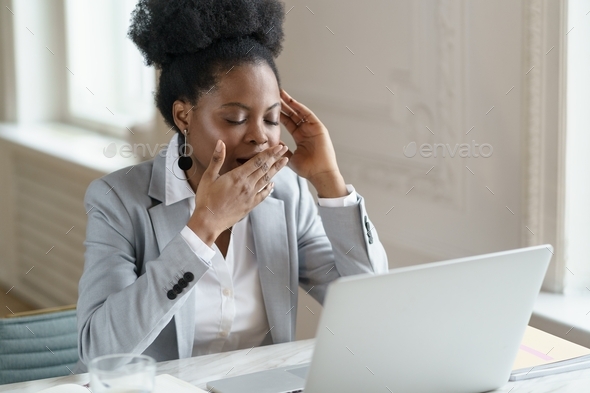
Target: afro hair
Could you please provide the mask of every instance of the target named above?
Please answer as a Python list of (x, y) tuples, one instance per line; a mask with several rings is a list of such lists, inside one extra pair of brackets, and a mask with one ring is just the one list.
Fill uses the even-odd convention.
[(140, 0), (131, 16), (131, 23), (128, 34), (144, 57), (147, 66), (154, 65), (161, 73), (156, 94), (156, 105), (167, 123), (171, 126), (175, 126), (172, 111), (174, 100), (186, 100), (195, 105), (202, 94), (216, 85), (221, 70), (245, 63), (255, 63), (266, 62), (274, 72), (280, 85), (278, 73), (274, 60), (281, 52), (283, 37), (284, 5), (279, 0)]

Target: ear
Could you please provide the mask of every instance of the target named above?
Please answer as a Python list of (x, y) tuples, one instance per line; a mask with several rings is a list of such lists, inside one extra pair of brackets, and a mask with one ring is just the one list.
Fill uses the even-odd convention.
[(177, 100), (173, 104), (173, 109), (172, 107), (174, 122), (176, 126), (181, 132), (184, 130), (189, 128), (190, 124), (190, 116), (195, 107), (188, 102)]

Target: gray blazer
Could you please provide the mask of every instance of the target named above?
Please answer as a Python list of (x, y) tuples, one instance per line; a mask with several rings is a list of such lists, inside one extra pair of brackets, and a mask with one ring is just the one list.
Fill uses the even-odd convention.
[[(209, 267), (194, 254), (179, 233), (189, 220), (189, 204), (187, 199), (165, 207), (165, 156), (159, 155), (152, 160), (114, 172), (92, 182), (86, 191), (85, 202), (88, 219), (85, 244), (86, 249), (84, 271), (79, 283), (79, 296), (77, 305), (79, 361), (75, 372), (85, 372), (87, 363), (94, 357), (114, 353), (132, 353), (149, 355), (159, 361), (191, 357), (196, 322), (194, 312), (197, 299), (192, 289)], [(306, 181), (286, 167), (273, 178), (275, 185), (274, 192), (249, 213), (254, 243), (248, 246), (256, 255), (264, 301), (269, 324), (272, 328), (263, 344), (288, 342), (294, 340), (299, 285), (322, 304), (329, 283), (341, 276), (387, 271), (387, 257), (376, 232), (368, 218), (363, 199), (359, 194), (359, 205), (339, 208), (317, 207), (308, 189)], [(167, 295), (168, 291), (188, 272), (194, 277), (187, 287), (172, 300)]]

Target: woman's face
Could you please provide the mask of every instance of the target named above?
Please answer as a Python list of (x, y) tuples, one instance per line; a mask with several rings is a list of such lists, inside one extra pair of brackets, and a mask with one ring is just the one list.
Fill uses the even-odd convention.
[(218, 138), (226, 144), (226, 156), (220, 174), (224, 174), (240, 165), (261, 151), (279, 144), (280, 136), (280, 115), (281, 105), (279, 87), (274, 73), (267, 64), (258, 64), (236, 66), (220, 78), (219, 83), (209, 93), (202, 95), (197, 104), (187, 116), (188, 128), (188, 141), (193, 149), (193, 164), (198, 167), (188, 169), (187, 175), (193, 182), (199, 180), (209, 164)]

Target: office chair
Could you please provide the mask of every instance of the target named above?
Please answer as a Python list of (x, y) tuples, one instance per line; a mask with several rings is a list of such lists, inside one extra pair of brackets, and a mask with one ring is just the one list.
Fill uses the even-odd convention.
[(77, 326), (75, 305), (59, 307), (12, 314), (0, 319), (0, 384), (14, 383), (18, 382), (62, 376), (72, 374), (71, 370), (78, 360), (77, 341)]

